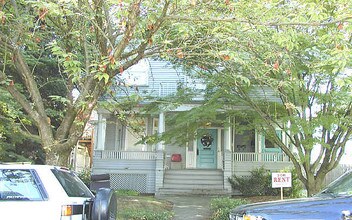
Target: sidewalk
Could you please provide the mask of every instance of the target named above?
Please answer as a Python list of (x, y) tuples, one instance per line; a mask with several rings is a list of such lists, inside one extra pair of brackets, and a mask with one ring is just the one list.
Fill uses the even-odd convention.
[(174, 209), (175, 215), (174, 220), (186, 220), (190, 219), (203, 220), (209, 220), (211, 216), (210, 205), (210, 200), (213, 198), (210, 196), (190, 196), (184, 195), (186, 196), (180, 196), (172, 195), (170, 196), (167, 195), (158, 197), (159, 198), (170, 201), (174, 204)]

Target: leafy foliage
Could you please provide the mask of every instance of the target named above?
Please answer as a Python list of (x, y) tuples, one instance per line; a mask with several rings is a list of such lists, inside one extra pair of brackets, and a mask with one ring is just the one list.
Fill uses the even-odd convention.
[[(67, 165), (68, 154), (81, 136), (91, 113), (100, 98), (123, 72), (143, 58), (150, 57), (159, 53), (166, 44), (167, 39), (171, 40), (182, 33), (176, 32), (168, 35), (173, 28), (167, 16), (181, 12), (185, 9), (191, 7), (188, 2), (156, 1), (142, 1), (138, 0), (117, 2), (113, 1), (20, 1), (1, 2), (2, 30), (0, 37), (0, 48), (1, 62), (0, 83), (3, 88), (7, 90), (31, 120), (35, 129), (29, 133), (37, 136), (45, 150), (48, 163)], [(75, 90), (78, 95), (73, 97)]]
[[(345, 151), (346, 143), (350, 138), (352, 130), (351, 110), (351, 84), (341, 82), (351, 82), (351, 33), (352, 29), (350, 13), (344, 10), (351, 7), (351, 3), (347, 1), (297, 1), (279, 1), (263, 2), (243, 1), (229, 2), (221, 6), (210, 5), (206, 2), (197, 3), (195, 11), (203, 15), (202, 10), (218, 14), (221, 9), (225, 9), (223, 19), (211, 17), (206, 14), (201, 18), (195, 14), (191, 14), (199, 19), (199, 26), (193, 26), (195, 20), (180, 16), (188, 25), (185, 31), (186, 39), (180, 38), (179, 41), (186, 45), (199, 45), (199, 47), (182, 47), (182, 56), (168, 58), (177, 64), (186, 65), (185, 69), (198, 71), (196, 75), (207, 83), (206, 106), (210, 109), (217, 109), (213, 106), (221, 106), (221, 110), (231, 116), (236, 109), (251, 109), (255, 128), (260, 132), (265, 132), (292, 160), (299, 178), (308, 190), (308, 195), (313, 194), (320, 190), (326, 174), (336, 167)], [(285, 143), (274, 135), (277, 128), (281, 129), (290, 141)], [(205, 36), (199, 44), (199, 35)], [(219, 21), (222, 25), (214, 25)], [(204, 10), (207, 5), (210, 10)]]
[(30, 121), (23, 113), (18, 105), (12, 101), (9, 94), (5, 91), (0, 88), (0, 161), (7, 162), (32, 162), (42, 164), (45, 160), (45, 156), (42, 148), (35, 138), (27, 135), (22, 129), (33, 129)]
[[(252, 170), (250, 176), (238, 176), (234, 175), (234, 176), (228, 179), (234, 191), (235, 190), (239, 190), (243, 196), (276, 196), (280, 194), (280, 189), (272, 188), (272, 181), (271, 172), (267, 170), (263, 167)], [(284, 197), (297, 198), (302, 197), (303, 187), (302, 183), (299, 179), (296, 171), (288, 168), (279, 172), (290, 172), (292, 179), (292, 187), (288, 188), (284, 188)]]
[(90, 169), (84, 169), (78, 173), (78, 176), (87, 187), (90, 188), (91, 178), (91, 173)]
[(274, 195), (278, 195), (279, 193), (278, 189), (273, 189), (271, 186), (271, 173), (263, 167), (259, 168), (251, 171), (251, 175), (250, 176), (240, 177), (235, 175), (231, 178), (229, 178), (229, 182), (230, 182), (233, 189), (235, 190), (239, 190), (243, 196), (253, 196)]
[(300, 198), (306, 196), (304, 192), (304, 186), (299, 178), (297, 174), (297, 171), (293, 168), (289, 168), (279, 171), (282, 172), (287, 172), (291, 173), (292, 181), (292, 187), (288, 188), (284, 188), (284, 195), (285, 195), (291, 198)]
[(248, 204), (249, 203), (247, 200), (243, 199), (235, 199), (229, 198), (223, 197), (225, 198), (216, 198), (211, 200), (211, 208), (212, 214), (211, 219), (214, 220), (227, 220), (230, 212), (232, 209), (240, 205)]
[[(344, 69), (351, 67), (351, 1), (310, 1), (305, 0), (283, 1), (161, 1), (157, 0), (145, 1), (136, 0), (126, 1), (21, 1), (1, 1), (2, 29), (0, 36), (1, 69), (0, 83), (22, 107), (35, 128), (30, 134), (40, 136), (41, 143), (47, 154), (49, 163), (65, 163), (69, 153), (80, 137), (92, 111), (96, 106), (98, 100), (124, 71), (144, 58), (157, 56), (183, 66), (186, 70), (190, 70), (207, 83), (206, 103), (201, 110), (193, 110), (191, 115), (183, 114), (187, 120), (175, 117), (171, 120), (177, 122), (191, 120), (183, 127), (192, 135), (196, 127), (215, 119), (218, 107), (230, 116), (237, 107), (249, 107), (257, 113), (258, 128), (266, 131), (291, 159), (310, 195), (318, 190), (326, 174), (336, 167), (345, 151), (346, 142), (351, 136), (351, 74)], [(56, 61), (58, 70), (41, 78), (43, 58)], [(275, 127), (280, 127), (292, 142), (289, 146), (275, 138)], [(41, 87), (58, 80), (57, 93), (45, 94)], [(312, 156), (315, 146), (322, 146), (316, 158)], [(80, 91), (77, 98), (72, 95), (75, 90)], [(169, 141), (173, 138), (165, 134), (164, 138)]]

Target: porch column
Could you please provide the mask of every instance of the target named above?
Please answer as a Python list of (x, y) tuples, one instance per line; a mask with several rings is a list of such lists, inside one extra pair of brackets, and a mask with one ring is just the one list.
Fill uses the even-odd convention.
[(231, 145), (232, 141), (232, 133), (231, 118), (229, 118), (228, 121), (227, 125), (224, 130), (224, 169), (224, 190), (228, 191), (230, 193), (232, 190), (231, 185), (228, 180), (231, 176), (232, 178), (232, 166), (233, 168), (232, 159), (232, 149)]
[(231, 145), (232, 143), (232, 131), (230, 122), (230, 118), (228, 122), (228, 123), (225, 128), (224, 131), (224, 151), (232, 151)]
[(95, 150), (104, 150), (105, 143), (106, 127), (106, 119), (102, 114), (98, 114), (98, 118), (97, 133), (97, 137), (95, 141), (96, 141)]
[[(156, 157), (155, 184), (155, 193), (157, 194), (159, 193), (159, 189), (163, 187), (164, 167), (164, 144), (163, 142), (159, 142), (157, 145), (156, 152)], [(165, 116), (164, 112), (160, 112), (162, 113), (159, 113), (158, 130), (158, 134), (161, 135), (164, 131), (165, 133)]]
[[(159, 114), (158, 127), (158, 134), (160, 135), (165, 132), (165, 116), (164, 112), (162, 112)], [(163, 142), (159, 142), (157, 146), (157, 150), (159, 151), (160, 149), (161, 151), (164, 150), (164, 144)]]

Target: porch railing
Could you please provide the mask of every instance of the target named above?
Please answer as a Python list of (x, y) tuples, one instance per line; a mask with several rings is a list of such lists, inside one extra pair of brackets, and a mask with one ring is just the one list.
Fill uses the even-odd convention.
[(258, 153), (244, 152), (238, 153), (240, 152), (236, 152), (234, 153), (233, 154), (233, 161), (238, 162), (289, 162), (290, 160), (289, 158), (286, 154), (282, 153)]
[(156, 152), (146, 151), (123, 151), (103, 150), (95, 150), (94, 153), (94, 158), (97, 159), (112, 159), (131, 160), (155, 160), (156, 158)]
[[(123, 151), (103, 150), (94, 150), (94, 159), (112, 159), (135, 160), (156, 160), (156, 152), (152, 151)], [(238, 153), (240, 152), (233, 152), (233, 161), (238, 162), (290, 162), (289, 158), (286, 154), (282, 153), (260, 153), (244, 152)]]

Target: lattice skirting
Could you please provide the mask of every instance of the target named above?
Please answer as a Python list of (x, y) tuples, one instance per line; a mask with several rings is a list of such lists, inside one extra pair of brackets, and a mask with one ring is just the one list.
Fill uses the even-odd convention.
[(111, 188), (116, 189), (124, 189), (133, 190), (137, 191), (141, 193), (147, 193), (147, 175), (145, 174), (110, 174), (110, 184)]

